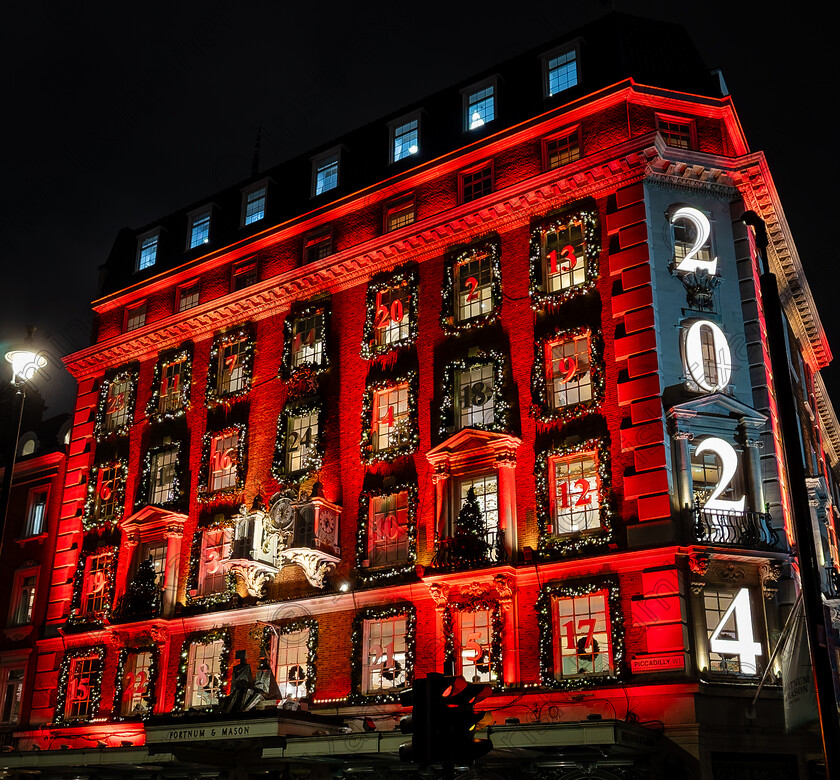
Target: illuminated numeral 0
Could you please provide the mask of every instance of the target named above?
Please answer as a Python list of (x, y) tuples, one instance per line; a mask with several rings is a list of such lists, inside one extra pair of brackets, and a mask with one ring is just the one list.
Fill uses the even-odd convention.
[(684, 365), (687, 373), (700, 388), (708, 392), (720, 392), (728, 386), (731, 376), (731, 353), (726, 336), (718, 325), (708, 320), (696, 320), (685, 330), (683, 349)]

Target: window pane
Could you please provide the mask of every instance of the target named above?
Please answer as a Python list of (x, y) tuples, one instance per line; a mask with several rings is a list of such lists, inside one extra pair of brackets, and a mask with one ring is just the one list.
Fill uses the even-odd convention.
[(547, 167), (551, 169), (565, 165), (580, 159), (580, 148), (579, 135), (578, 130), (560, 137), (552, 139), (546, 142)]
[(456, 309), (458, 320), (463, 322), (490, 312), (493, 308), (492, 293), (492, 266), (490, 252), (485, 252), (463, 261), (455, 264), (454, 271), (457, 300)]
[(573, 455), (568, 457), (558, 458), (553, 461), (554, 479), (555, 533), (564, 534), (595, 530), (601, 528), (600, 509), (600, 481), (597, 468), (597, 455), (593, 452)]
[(400, 385), (392, 388), (376, 391), (374, 395), (373, 409), (374, 413), (373, 428), (373, 449), (377, 452), (395, 448), (407, 443), (411, 437), (407, 385)]
[(592, 400), (593, 390), (591, 374), (590, 344), (588, 335), (580, 335), (551, 344), (548, 348), (549, 370), (548, 385), (550, 389), (549, 401), (552, 407), (558, 409)]
[(492, 192), (492, 166), (489, 165), (479, 170), (462, 174), (462, 198), (465, 203), (479, 198)]
[(389, 692), (406, 686), (406, 621), (404, 617), (385, 620), (366, 620), (364, 626), (365, 641), (363, 652), (363, 693)]
[(208, 488), (210, 493), (235, 487), (238, 474), (238, 431), (226, 434), (221, 434), (212, 438), (210, 445), (209, 478)]
[(143, 270), (152, 266), (155, 264), (159, 237), (156, 233), (154, 236), (149, 236), (141, 240), (138, 258), (138, 270)]
[(152, 456), (151, 463), (150, 488), (149, 503), (154, 504), (168, 503), (175, 500), (175, 479), (177, 467), (177, 449), (173, 448), (156, 453)]
[(65, 718), (88, 718), (92, 713), (91, 687), (97, 682), (100, 662), (97, 657), (72, 659), (68, 677), (65, 704)]
[(309, 467), (309, 457), (317, 443), (318, 433), (318, 414), (316, 410), (308, 414), (289, 416), (287, 421), (286, 458), (286, 473), (292, 473), (303, 470)]
[(549, 292), (557, 292), (586, 282), (586, 266), (583, 228), (580, 223), (573, 223), (564, 228), (548, 231), (543, 235), (542, 242), (544, 269), (546, 285)]
[(409, 300), (410, 294), (407, 285), (395, 288), (387, 288), (378, 292), (376, 296), (376, 312), (374, 316), (375, 343), (379, 346), (386, 346), (408, 338), (409, 334)]
[(21, 704), (25, 672), (24, 668), (13, 668), (5, 667), (0, 669), (0, 682), (2, 686), (0, 693), (2, 697), (2, 705), (0, 709), (0, 723), (17, 723), (20, 717)]
[(244, 338), (223, 343), (218, 352), (217, 381), (217, 391), (219, 395), (226, 395), (236, 393), (244, 389), (246, 385), (247, 378), (244, 359), (247, 347), (247, 340)]
[(198, 305), (199, 301), (199, 283), (196, 283), (188, 287), (180, 288), (179, 292), (178, 311), (181, 312)]
[(549, 96), (555, 95), (562, 91), (570, 88), (578, 84), (576, 54), (576, 50), (571, 50), (548, 60), (548, 90)]
[(205, 530), (202, 535), (201, 550), (201, 556), (199, 564), (199, 595), (205, 595), (222, 592), (226, 589), (226, 571), (224, 563), (230, 556), (230, 530), (225, 528), (218, 528)]
[(127, 655), (123, 673), (122, 686), (122, 698), (119, 705), (121, 716), (133, 716), (142, 715), (148, 712), (150, 707), (150, 689), (151, 653), (147, 651), (130, 653)]
[(82, 612), (86, 614), (103, 611), (105, 607), (108, 594), (109, 578), (109, 565), (110, 553), (105, 553), (98, 555), (88, 555), (86, 562), (83, 587)]
[(470, 487), (474, 489), (486, 530), (485, 539), (488, 545), (488, 554), (492, 560), (497, 560), (500, 553), (501, 538), (499, 524), (497, 474), (494, 473), (461, 479), (459, 486), (459, 501), (455, 514), (455, 519), (466, 501)]
[(193, 217), (191, 226), (190, 241), (190, 248), (194, 248), (209, 242), (210, 216), (209, 210), (199, 215)]
[(419, 151), (419, 120), (416, 119), (394, 128), (394, 133), (393, 160), (397, 161), (414, 154)]
[(185, 709), (203, 709), (215, 706), (218, 702), (222, 688), (221, 671), (221, 652), (224, 645), (220, 640), (206, 644), (194, 643), (189, 646), (185, 702)]
[(607, 591), (599, 591), (591, 594), (554, 599), (555, 674), (558, 679), (566, 677), (578, 677), (586, 675), (611, 674), (612, 670), (612, 653), (610, 624), (607, 612)]
[(110, 382), (106, 398), (105, 411), (103, 426), (106, 431), (112, 431), (122, 427), (128, 422), (129, 413), (128, 404), (129, 393), (131, 388), (128, 380), (116, 380)]
[(456, 371), (455, 382), (456, 399), (454, 399), (458, 429), (474, 426), (485, 426), (492, 425), (495, 419), (495, 405), (494, 368), (493, 363), (474, 366), (469, 369)]
[(469, 94), (467, 105), (466, 125), (470, 130), (479, 128), (487, 122), (492, 121), (495, 117), (494, 86), (490, 86)]
[(310, 687), (311, 683), (308, 679), (309, 637), (309, 629), (302, 629), (297, 631), (281, 634), (275, 638), (275, 660), (274, 664), (275, 676), (279, 689), (281, 699), (302, 699), (311, 693)]
[(338, 155), (333, 155), (316, 163), (315, 195), (319, 195), (336, 187), (338, 183), (339, 161)]
[(245, 215), (244, 224), (249, 225), (262, 219), (265, 215), (266, 188), (263, 186), (246, 194), (245, 199)]
[(408, 491), (402, 491), (398, 493), (372, 497), (369, 506), (369, 528), (368, 555), (371, 568), (396, 565), (408, 561)]
[(490, 610), (479, 610), (474, 612), (462, 611), (458, 613), (459, 632), (458, 637), (460, 674), (464, 676), (468, 682), (485, 684), (495, 682), (495, 676), (492, 672), (491, 649), (492, 627), (492, 614)]
[(40, 490), (30, 492), (30, 500), (28, 512), (25, 525), (23, 531), (23, 538), (39, 535), (43, 531), (48, 493)]
[(323, 360), (323, 343), (321, 336), (323, 329), (323, 312), (319, 311), (313, 314), (296, 318), (292, 327), (292, 368), (306, 364), (321, 365)]
[(19, 588), (16, 594), (16, 605), (13, 616), (13, 624), (18, 625), (23, 625), (31, 623), (36, 592), (37, 576), (33, 574), (18, 579)]

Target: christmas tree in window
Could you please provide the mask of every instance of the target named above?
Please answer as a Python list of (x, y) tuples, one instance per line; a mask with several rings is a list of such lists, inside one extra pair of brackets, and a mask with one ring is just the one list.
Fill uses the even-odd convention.
[(489, 547), (486, 537), (486, 528), (480, 506), (473, 487), (470, 487), (463, 505), (459, 513), (455, 526), (453, 544), (453, 557), (456, 564), (462, 565), (467, 564), (486, 563), (488, 559)]

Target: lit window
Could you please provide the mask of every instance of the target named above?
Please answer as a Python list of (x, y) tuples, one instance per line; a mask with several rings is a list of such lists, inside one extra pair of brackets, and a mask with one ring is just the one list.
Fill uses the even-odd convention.
[(108, 593), (110, 582), (110, 564), (112, 556), (111, 551), (95, 555), (87, 555), (85, 563), (81, 602), (81, 613), (87, 615), (104, 611), (107, 604)]
[(313, 195), (317, 196), (322, 194), (337, 187), (339, 179), (339, 160), (340, 156), (339, 152), (334, 152), (313, 161)]
[(419, 116), (407, 121), (396, 123), (391, 126), (392, 149), (392, 161), (395, 162), (415, 154), (419, 151)]
[(217, 705), (222, 692), (221, 661), (224, 644), (220, 639), (206, 644), (199, 642), (193, 642), (189, 645), (187, 667), (187, 673), (184, 709), (206, 709)]
[(541, 237), (541, 245), (545, 286), (548, 292), (556, 292), (568, 289), (584, 283), (587, 278), (583, 224), (578, 221), (572, 221), (567, 224), (544, 231)]
[(369, 504), (368, 560), (371, 568), (391, 566), (406, 562), (409, 556), (408, 520), (408, 490), (395, 493), (371, 497)]
[(491, 560), (497, 560), (502, 541), (499, 526), (498, 487), (497, 473), (462, 478), (458, 484), (458, 500), (453, 517), (457, 520), (458, 515), (466, 502), (469, 490), (473, 489), (480, 509), (485, 529), (484, 540), (487, 544), (487, 554)]
[(157, 542), (145, 542), (140, 547), (137, 564), (151, 559), (155, 576), (155, 585), (159, 587), (163, 586), (165, 577), (167, 550), (167, 542), (155, 541)]
[(602, 590), (578, 596), (552, 597), (552, 608), (554, 643), (554, 667), (556, 680), (596, 675), (609, 675), (613, 673), (612, 635), (608, 610), (608, 591)]
[(317, 444), (318, 434), (318, 411), (313, 411), (300, 415), (290, 415), (287, 420), (285, 466), (287, 475), (308, 469), (310, 465), (310, 456)]
[(755, 675), (759, 673), (758, 658), (763, 655), (762, 644), (756, 640), (757, 633), (754, 626), (751, 594), (747, 587), (739, 590), (727, 589), (716, 589), (707, 586), (703, 591), (704, 606), (708, 639), (708, 668), (709, 672), (738, 675)]
[(237, 428), (212, 437), (210, 441), (208, 489), (211, 493), (236, 487), (238, 477), (239, 465), (238, 460), (239, 432)]
[(580, 136), (579, 129), (571, 131), (544, 141), (546, 169), (552, 169), (563, 166), (580, 159), (581, 154), (580, 147)]
[(128, 332), (139, 328), (145, 325), (146, 319), (146, 301), (140, 303), (126, 308), (126, 319), (125, 330)]
[(93, 709), (92, 688), (98, 688), (101, 662), (100, 657), (95, 656), (73, 658), (70, 663), (66, 692), (64, 717), (68, 720), (76, 720), (87, 719), (93, 715)]
[(472, 201), (491, 193), (493, 189), (493, 168), (492, 163), (484, 166), (479, 169), (460, 174), (461, 194), (463, 203)]
[(257, 266), (257, 262), (251, 261), (235, 265), (233, 269), (232, 285), (233, 291), (238, 291), (243, 289), (256, 283), (258, 279)]
[(464, 126), (466, 130), (474, 130), (495, 119), (495, 84), (487, 84), (464, 92), (464, 107), (465, 111)]
[(122, 695), (119, 704), (119, 714), (125, 717), (142, 716), (149, 712), (151, 708), (151, 678), (152, 656), (151, 651), (137, 651), (127, 653), (122, 673)]
[(414, 195), (407, 198), (401, 199), (387, 207), (386, 211), (385, 228), (386, 232), (390, 232), (406, 226), (415, 222), (416, 218), (416, 209)]
[(131, 392), (131, 380), (127, 379), (115, 379), (109, 382), (105, 402), (103, 422), (103, 428), (106, 432), (119, 430), (129, 422), (129, 396)]
[(323, 335), (324, 323), (324, 312), (320, 309), (312, 313), (295, 318), (292, 327), (291, 364), (292, 369), (308, 364), (316, 366), (323, 365), (325, 356), (324, 351)]
[[(674, 215), (678, 217), (671, 222), (674, 251), (674, 265), (678, 266), (691, 254), (691, 260), (710, 263), (709, 269), (712, 274), (717, 266), (710, 265), (714, 259), (711, 239), (713, 230), (709, 229), (705, 242), (698, 246), (698, 229), (703, 230), (704, 224), (689, 216)], [(706, 216), (701, 211), (697, 218), (705, 218), (705, 226), (712, 227)], [(680, 210), (683, 214), (691, 209)]]
[(492, 292), (493, 276), (492, 261), (490, 253), (485, 251), (468, 256), (465, 260), (455, 263), (454, 268), (456, 294), (457, 298), (456, 309), (458, 322), (463, 322), (490, 312), (493, 307)]
[(274, 652), (274, 671), (279, 690), (280, 698), (296, 700), (304, 698), (310, 694), (313, 681), (308, 680), (310, 629), (305, 628), (284, 633), (279, 633), (273, 638)]
[(159, 232), (140, 238), (138, 243), (137, 270), (140, 271), (146, 269), (155, 265), (157, 257), (159, 238)]
[(185, 391), (187, 386), (183, 379), (188, 375), (188, 357), (180, 357), (162, 362), (160, 369), (160, 384), (158, 390), (157, 412), (162, 415), (183, 409), (186, 403)]
[(554, 56), (549, 56), (545, 60), (547, 96), (553, 96), (576, 85), (578, 85), (577, 50), (573, 48)]
[(598, 461), (596, 452), (583, 452), (551, 459), (553, 486), (551, 500), (556, 534), (569, 534), (601, 529), (601, 486), (598, 471)]
[(19, 451), (19, 456), (23, 457), (31, 455), (35, 453), (38, 442), (37, 438), (33, 433), (28, 436), (21, 437), (21, 441)]
[(202, 531), (199, 570), (198, 592), (201, 596), (224, 592), (227, 588), (225, 562), (230, 556), (232, 529), (226, 528), (213, 528)]
[(496, 683), (491, 655), (492, 639), (492, 611), (487, 609), (472, 611), (461, 610), (457, 612), (458, 671), (469, 683)]
[(170, 503), (176, 500), (176, 480), (178, 461), (178, 447), (172, 447), (152, 454), (150, 461), (149, 495), (148, 500), (150, 504), (157, 505)]
[[(716, 441), (726, 447), (725, 454), (732, 453), (734, 466), (733, 472), (727, 475), (726, 484), (722, 484), (725, 468), (719, 447), (704, 447), (698, 455), (697, 446), (692, 447), (691, 458), (691, 471), (694, 495), (694, 503), (696, 507), (704, 507), (710, 500), (714, 493), (715, 505), (721, 502), (736, 504), (744, 494), (740, 464), (740, 459), (737, 452), (729, 443), (719, 439), (702, 439), (694, 441), (699, 445), (702, 441)], [(710, 507), (708, 511), (715, 515), (726, 510)]]
[(31, 624), (37, 588), (37, 571), (28, 570), (23, 572), (17, 572), (14, 579), (11, 610), (11, 625), (26, 625)]
[(48, 498), (48, 489), (34, 489), (29, 491), (26, 519), (22, 533), (22, 538), (27, 538), (39, 535), (43, 532), (45, 524), (47, 502)]
[(406, 665), (406, 617), (396, 617), (395, 618), (364, 621), (363, 667), (362, 680), (362, 694), (387, 693), (407, 686)]
[(189, 219), (189, 248), (192, 249), (203, 245), (209, 243), (211, 213), (210, 208), (197, 214), (191, 215)]
[(245, 389), (248, 378), (244, 359), (247, 348), (248, 340), (244, 337), (239, 339), (224, 341), (218, 350), (217, 383), (216, 391), (219, 396), (234, 394)]
[(406, 445), (411, 439), (411, 423), (409, 411), (409, 389), (408, 384), (403, 384), (393, 387), (375, 391), (373, 401), (373, 452), (381, 452)]
[(26, 669), (22, 666), (5, 666), (0, 666), (0, 724), (17, 724), (20, 718), (21, 706), (23, 694), (23, 687)]
[(262, 185), (243, 193), (243, 224), (246, 226), (261, 220), (265, 217), (266, 196), (267, 190), (266, 185)]
[(693, 137), (693, 122), (690, 120), (681, 120), (661, 117), (657, 115), (656, 122), (656, 127), (666, 144), (673, 147), (684, 149), (690, 149), (694, 148)]
[(178, 312), (183, 312), (198, 305), (199, 301), (200, 283), (196, 280), (195, 282), (178, 288)]
[(118, 502), (123, 490), (123, 481), (125, 477), (120, 462), (114, 462), (99, 465), (96, 470), (96, 479), (92, 504), (90, 508), (90, 520), (96, 525), (109, 523), (115, 519), (120, 508)]
[(588, 333), (579, 335), (546, 344), (546, 359), (548, 371), (549, 401), (553, 408), (558, 409), (590, 401), (593, 396), (593, 388), (591, 370), (590, 338)]
[(331, 231), (323, 232), (307, 237), (304, 242), (304, 261), (307, 263), (317, 262), (333, 254), (332, 241), (332, 235)]
[(491, 426), (495, 421), (495, 393), (494, 382), (495, 366), (491, 363), (473, 365), (471, 368), (455, 370), (455, 417), (459, 430), (468, 427), (480, 427)]
[(376, 346), (383, 347), (403, 341), (409, 337), (409, 314), (410, 292), (408, 285), (382, 289), (376, 293), (376, 312), (374, 316), (374, 336)]

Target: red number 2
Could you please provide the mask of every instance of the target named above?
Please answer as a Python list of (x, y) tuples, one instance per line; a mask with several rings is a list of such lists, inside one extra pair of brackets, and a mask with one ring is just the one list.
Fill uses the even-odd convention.
[[(592, 497), (591, 495), (592, 487), (587, 479), (581, 478), (574, 483), (575, 487), (581, 491), (575, 502), (574, 506), (585, 506), (592, 503)], [(561, 508), (567, 508), (570, 506), (569, 497), (569, 483), (563, 482), (560, 487), (561, 497)]]
[(478, 290), (478, 281), (475, 277), (471, 276), (465, 280), (465, 284), (469, 289), (468, 295), (466, 299), (467, 302), (474, 300), (478, 297), (477, 288)]

